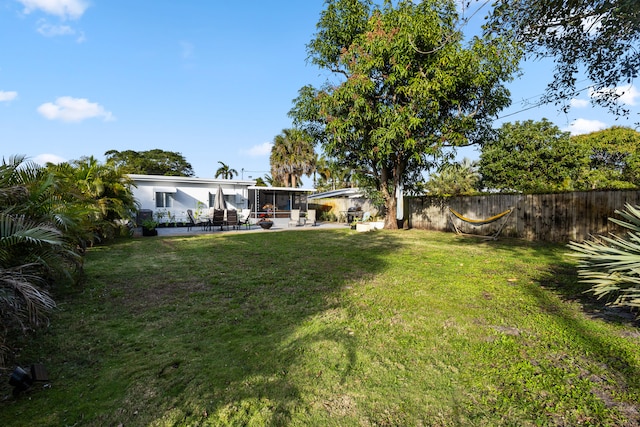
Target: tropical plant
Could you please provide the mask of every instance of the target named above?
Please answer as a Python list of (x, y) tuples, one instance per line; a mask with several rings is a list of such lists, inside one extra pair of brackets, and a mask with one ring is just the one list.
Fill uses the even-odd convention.
[(44, 168), (32, 163), (24, 161), (24, 157), (11, 157), (8, 162), (4, 160), (0, 166), (0, 316), (2, 323), (0, 330), (0, 365), (4, 362), (7, 349), (6, 337), (12, 330), (24, 332), (45, 322), (47, 312), (54, 308), (55, 304), (47, 289), (53, 279), (69, 273), (71, 268), (79, 263), (79, 258), (74, 251), (75, 245), (67, 239), (63, 233), (67, 226), (74, 222), (66, 214), (64, 205), (60, 201), (52, 174)]
[(215, 174), (215, 178), (232, 179), (233, 179), (233, 177), (239, 175), (237, 171), (226, 164), (220, 161), (217, 162), (221, 165), (216, 171)]
[(93, 156), (55, 165), (47, 165), (54, 173), (60, 199), (68, 209), (75, 209), (77, 222), (74, 230), (67, 230), (68, 235), (73, 235), (81, 246), (100, 240), (111, 239), (123, 232), (121, 228), (123, 223), (131, 222), (138, 205), (131, 190), (133, 182), (123, 169), (114, 165), (101, 164)]
[(477, 192), (480, 178), (477, 161), (473, 161), (468, 158), (464, 158), (461, 162), (449, 163), (444, 164), (437, 173), (431, 175), (429, 179), (426, 183), (425, 187), (431, 194), (440, 195), (458, 196), (463, 195), (470, 195)]
[(627, 204), (623, 211), (615, 210), (616, 214), (620, 215), (623, 219), (611, 218), (609, 220), (627, 230), (626, 235), (597, 236), (588, 241), (580, 242), (570, 242), (569, 247), (575, 251), (571, 255), (579, 259), (578, 272), (581, 281), (592, 286), (590, 291), (599, 298), (607, 297), (610, 305), (622, 307), (640, 308), (640, 207)]
[(313, 141), (309, 134), (299, 129), (284, 129), (281, 134), (277, 135), (274, 139), (270, 157), (271, 173), (275, 181), (286, 187), (298, 187), (300, 184), (299, 179), (304, 174), (309, 175), (315, 170), (316, 158)]
[(261, 177), (257, 177), (255, 181), (255, 186), (264, 187), (268, 186), (267, 181), (266, 183), (265, 178)]

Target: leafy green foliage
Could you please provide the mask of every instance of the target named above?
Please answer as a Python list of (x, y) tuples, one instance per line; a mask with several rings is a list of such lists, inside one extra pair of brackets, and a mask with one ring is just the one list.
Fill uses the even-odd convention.
[(220, 177), (224, 179), (233, 179), (233, 177), (238, 175), (238, 171), (225, 164), (224, 162), (218, 161), (220, 165), (220, 167), (216, 170), (215, 175), (216, 179)]
[(271, 175), (276, 186), (297, 187), (300, 185), (300, 177), (304, 174), (309, 175), (314, 171), (316, 163), (316, 157), (313, 141), (309, 134), (300, 129), (284, 129), (281, 134), (277, 135), (274, 140), (270, 155)]
[(442, 166), (437, 173), (430, 175), (429, 179), (426, 183), (425, 188), (431, 195), (452, 196), (470, 195), (477, 192), (480, 180), (480, 175), (478, 171), (478, 162), (465, 158), (461, 162), (447, 163)]
[(638, 75), (640, 60), (638, 21), (640, 23), (640, 3), (636, 0), (498, 0), (486, 28), (487, 32), (500, 34), (524, 44), (528, 52), (535, 57), (553, 57), (556, 65), (554, 79), (549, 85), (546, 100), (563, 105), (565, 110), (569, 108), (569, 101), (581, 88), (576, 84), (580, 72), (584, 72), (594, 85), (593, 89), (598, 95), (591, 98), (594, 103), (609, 107), (613, 112), (627, 114), (625, 107), (617, 102), (621, 93), (612, 89), (623, 84), (629, 85)]
[(614, 306), (631, 307), (636, 309), (640, 308), (640, 208), (627, 205), (624, 211), (616, 211), (624, 220), (613, 218), (609, 220), (629, 231), (623, 236), (612, 235), (611, 237), (599, 236), (584, 242), (570, 242), (569, 247), (575, 251), (572, 255), (580, 260), (578, 267), (581, 280), (585, 283), (592, 285), (591, 291), (600, 298), (604, 297), (611, 298), (610, 304)]
[(587, 160), (582, 151), (577, 145), (572, 143), (568, 132), (563, 132), (555, 125), (547, 120), (536, 121), (529, 120), (524, 122), (506, 123), (499, 129), (495, 140), (483, 145), (478, 172), (482, 175), (481, 182), (483, 188), (504, 191), (533, 192), (544, 192), (565, 191), (575, 189), (579, 175)]
[(55, 193), (54, 181), (49, 173), (43, 168), (32, 163), (25, 163), (23, 157), (12, 157), (7, 163), (4, 159), (0, 167), (0, 366), (4, 366), (6, 356), (9, 352), (7, 336), (16, 331), (26, 331), (45, 322), (47, 314), (55, 305), (47, 289), (48, 281), (61, 273), (77, 259), (65, 239), (59, 225), (66, 222), (63, 210), (59, 209)]
[(30, 162), (25, 162), (23, 157), (14, 157), (0, 165), (0, 317), (2, 324), (0, 331), (0, 366), (4, 362), (3, 358), (8, 351), (7, 337), (14, 332), (24, 332), (46, 322), (46, 315), (55, 305), (49, 292), (52, 284), (71, 279), (82, 264), (82, 251), (96, 241), (113, 238), (136, 207), (128, 178), (115, 168), (101, 165), (92, 157), (57, 165), (50, 164), (45, 168)]
[(120, 152), (116, 150), (110, 150), (105, 153), (107, 166), (111, 166), (121, 169), (124, 173), (137, 174), (174, 176), (193, 176), (194, 174), (192, 167), (180, 153), (156, 149), (138, 152), (133, 150), (127, 150)]
[(618, 189), (637, 188), (640, 184), (640, 133), (633, 129), (624, 127), (613, 127), (584, 135), (571, 136), (572, 143), (579, 145), (588, 158), (587, 165), (580, 175), (580, 187), (585, 190), (594, 189)]
[[(378, 9), (368, 1), (344, 0), (329, 0), (317, 25), (318, 32), (308, 47), (310, 62), (333, 73), (337, 80), (317, 89), (310, 86), (302, 88), (291, 112), (292, 117), (322, 144), (326, 155), (337, 160), (339, 164), (354, 172), (361, 186), (371, 187), (381, 192), (387, 212), (396, 212), (396, 189), (401, 185), (407, 188), (419, 180), (421, 173), (431, 167), (452, 147), (483, 142), (491, 132), (490, 122), (497, 112), (509, 104), (509, 93), (502, 83), (510, 78), (517, 66), (519, 51), (516, 45), (506, 43), (500, 38), (475, 38), (463, 47), (463, 36), (458, 29), (459, 20), (454, 1), (438, 0), (388, 2)], [(385, 227), (397, 228), (395, 218), (387, 215)]]
[(88, 157), (66, 163), (48, 166), (53, 173), (56, 180), (58, 197), (68, 211), (73, 210), (74, 222), (73, 227), (69, 224), (66, 231), (67, 235), (76, 239), (79, 245), (83, 247), (98, 240), (108, 240), (120, 235), (122, 227), (132, 219), (137, 207), (137, 203), (133, 196), (131, 189), (133, 182), (125, 173), (125, 169), (109, 164), (101, 164), (93, 157)]

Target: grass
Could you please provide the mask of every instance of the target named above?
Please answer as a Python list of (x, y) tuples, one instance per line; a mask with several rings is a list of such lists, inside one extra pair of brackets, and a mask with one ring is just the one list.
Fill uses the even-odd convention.
[(59, 310), (52, 316), (51, 327), (23, 343), (18, 359), (22, 364), (44, 363), (52, 380), (13, 399), (9, 384), (0, 384), (0, 426), (118, 426), (283, 426), (491, 426), (640, 425), (640, 334), (633, 322), (597, 309), (584, 296), (564, 247), (536, 244), (514, 240), (480, 241), (420, 230), (357, 233), (346, 230), (309, 230), (127, 240), (89, 250), (86, 261), (86, 284), (58, 291)]

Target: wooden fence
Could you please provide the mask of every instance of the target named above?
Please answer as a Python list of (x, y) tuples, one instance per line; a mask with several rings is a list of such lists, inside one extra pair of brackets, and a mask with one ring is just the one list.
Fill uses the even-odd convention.
[(452, 222), (464, 233), (486, 235), (493, 234), (502, 224), (504, 218), (486, 225), (476, 226), (460, 220), (450, 215), (449, 207), (470, 219), (486, 219), (513, 207), (513, 212), (506, 220), (501, 235), (526, 239), (554, 242), (583, 241), (591, 235), (605, 235), (609, 233), (621, 233), (621, 229), (609, 221), (610, 217), (619, 217), (614, 211), (624, 209), (626, 203), (635, 206), (640, 204), (640, 191), (630, 191), (599, 191), (552, 194), (520, 195), (491, 195), (447, 198), (427, 197), (405, 198), (405, 211), (409, 220), (409, 226), (414, 228), (447, 231), (453, 231)]

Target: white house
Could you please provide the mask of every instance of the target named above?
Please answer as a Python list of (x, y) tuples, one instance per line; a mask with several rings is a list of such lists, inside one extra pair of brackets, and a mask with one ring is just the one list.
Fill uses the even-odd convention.
[(197, 217), (199, 213), (206, 213), (215, 203), (215, 197), (220, 186), (228, 209), (250, 209), (254, 218), (263, 213), (269, 213), (279, 217), (288, 217), (290, 209), (300, 209), (306, 212), (307, 204), (307, 196), (314, 193), (315, 189), (277, 187), (255, 187), (256, 180), (213, 179), (171, 176), (130, 174), (129, 176), (135, 185), (132, 190), (133, 195), (140, 205), (140, 211), (151, 211), (154, 217), (169, 222), (182, 222), (187, 221), (187, 210), (191, 209)]
[(235, 180), (153, 175), (146, 175), (130, 174), (129, 176), (136, 186), (132, 188), (133, 195), (140, 205), (140, 210), (151, 210), (157, 218), (159, 212), (161, 217), (166, 218), (172, 217), (179, 222), (187, 220), (187, 210), (191, 209), (194, 213), (205, 211), (214, 206), (216, 193), (220, 186), (228, 209), (234, 209), (239, 210), (250, 207), (248, 187), (255, 185), (255, 180)]

